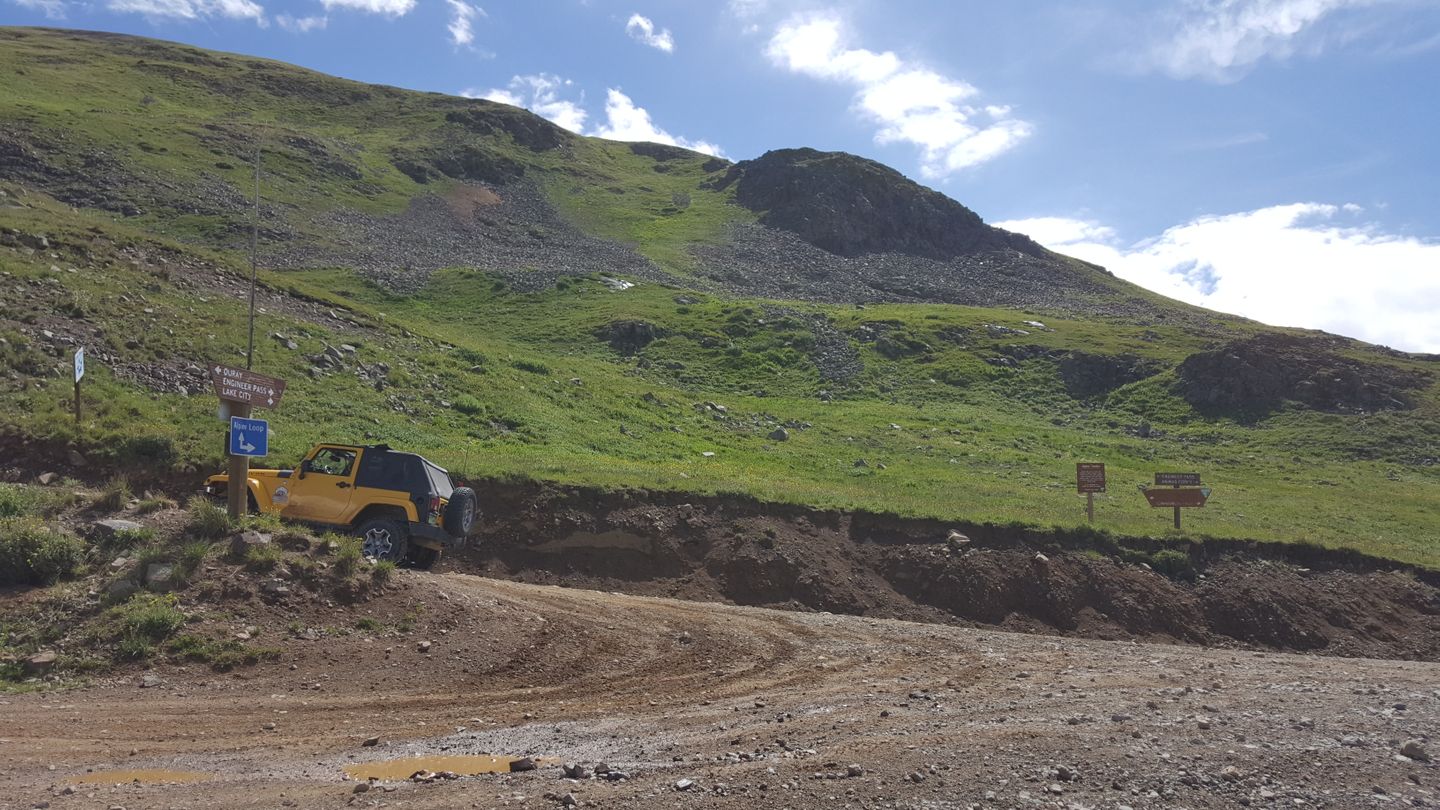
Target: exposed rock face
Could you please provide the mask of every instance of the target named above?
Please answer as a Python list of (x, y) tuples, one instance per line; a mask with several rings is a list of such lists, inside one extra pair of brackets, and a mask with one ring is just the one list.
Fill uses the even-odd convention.
[(663, 331), (650, 323), (643, 321), (622, 320), (613, 322), (598, 330), (597, 336), (608, 341), (615, 350), (624, 355), (632, 355), (663, 335)]
[(943, 260), (984, 251), (1012, 249), (1041, 258), (1047, 252), (1029, 238), (985, 225), (978, 215), (943, 194), (918, 185), (882, 164), (844, 153), (826, 153), (808, 148), (770, 151), (760, 158), (736, 164), (717, 184), (721, 189), (735, 182), (738, 203), (762, 213), (761, 222), (770, 227), (787, 230), (830, 253), (850, 257), (876, 253), (899, 253)]
[(1196, 410), (1256, 416), (1278, 408), (1285, 401), (1299, 402), (1317, 410), (1347, 412), (1405, 409), (1412, 406), (1410, 392), (1429, 383), (1430, 375), (1377, 363), (1370, 363), (1335, 354), (1342, 341), (1298, 336), (1262, 335), (1231, 343), (1218, 349), (1189, 356), (1179, 367), (1180, 393)]
[(507, 133), (519, 144), (537, 152), (558, 148), (575, 137), (569, 132), (530, 112), (482, 100), (477, 100), (467, 104), (466, 108), (449, 112), (445, 117), (448, 122), (459, 125), (471, 133), (487, 135), (499, 132)]
[(1128, 384), (1149, 377), (1162, 369), (1160, 363), (1130, 355), (1096, 355), (1078, 351), (1071, 351), (1058, 361), (1058, 370), (1068, 392), (1074, 397), (1083, 398), (1104, 394)]

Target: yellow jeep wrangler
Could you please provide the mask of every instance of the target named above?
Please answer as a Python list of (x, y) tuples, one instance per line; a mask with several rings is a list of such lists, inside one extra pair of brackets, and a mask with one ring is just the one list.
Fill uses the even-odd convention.
[[(249, 506), (253, 511), (278, 513), (284, 518), (353, 532), (362, 538), (362, 553), (379, 560), (406, 561), (425, 569), (434, 564), (443, 548), (462, 545), (474, 526), (478, 515), (476, 493), (468, 487), (455, 487), (447, 471), (416, 454), (395, 451), (385, 445), (321, 444), (314, 446), (296, 469), (251, 469), (248, 480)], [(228, 487), (228, 474), (217, 474), (205, 479), (206, 493), (224, 498)]]

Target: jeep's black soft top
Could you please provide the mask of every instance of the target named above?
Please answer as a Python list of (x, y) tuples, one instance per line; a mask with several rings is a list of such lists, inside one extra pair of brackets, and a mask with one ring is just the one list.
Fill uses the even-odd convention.
[(433, 495), (448, 499), (454, 488), (447, 471), (417, 454), (391, 450), (388, 445), (361, 445), (367, 452), (362, 454), (356, 477), (356, 486), (408, 492), (413, 496), (427, 498)]

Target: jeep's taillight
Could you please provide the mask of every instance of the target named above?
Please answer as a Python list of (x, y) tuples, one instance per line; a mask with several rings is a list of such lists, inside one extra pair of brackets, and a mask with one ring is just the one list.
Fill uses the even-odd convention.
[(429, 510), (430, 514), (435, 515), (441, 511), (441, 505), (442, 501), (439, 496), (434, 496), (430, 499)]

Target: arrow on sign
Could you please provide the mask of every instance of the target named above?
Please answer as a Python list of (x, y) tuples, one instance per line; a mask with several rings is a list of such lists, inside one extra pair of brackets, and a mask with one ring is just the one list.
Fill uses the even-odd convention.
[(1149, 488), (1142, 490), (1147, 500), (1152, 507), (1162, 508), (1167, 507), (1203, 507), (1208, 499), (1209, 489), (1185, 489)]
[(241, 449), (248, 453), (253, 452), (256, 448), (256, 446), (248, 441), (244, 433), (240, 433), (238, 441)]

